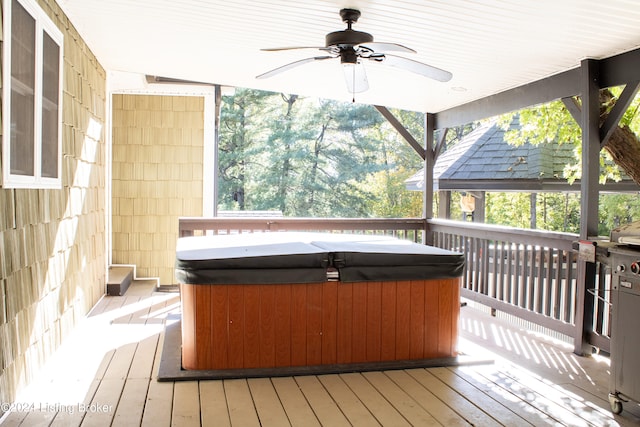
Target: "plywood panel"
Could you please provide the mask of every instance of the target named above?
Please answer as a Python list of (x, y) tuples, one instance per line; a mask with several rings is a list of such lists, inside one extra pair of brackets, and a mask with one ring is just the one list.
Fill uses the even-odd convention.
[(292, 285), (285, 284), (275, 285), (275, 296), (277, 303), (274, 309), (275, 331), (274, 340), (275, 338), (275, 366), (290, 366), (292, 362), (292, 348), (291, 344), (292, 334), (291, 315)]
[(381, 336), (382, 324), (381, 320), (382, 306), (382, 282), (367, 282), (367, 308), (366, 315), (367, 319), (366, 330), (366, 361), (381, 361)]
[(307, 292), (305, 286), (299, 285), (292, 285), (291, 290), (291, 362), (292, 366), (303, 366), (307, 364), (307, 315), (306, 311), (307, 305)]
[(387, 360), (394, 360), (396, 356), (396, 315), (397, 308), (396, 281), (382, 282), (381, 297), (381, 338), (380, 336), (381, 346), (380, 359), (384, 361)]
[(275, 315), (276, 299), (276, 287), (272, 285), (266, 286), (260, 286), (260, 305), (259, 312), (260, 316), (258, 325), (259, 329), (259, 343), (260, 359), (259, 366), (266, 367), (271, 367), (275, 366), (276, 355), (275, 340), (276, 333), (275, 326), (276, 313)]
[(322, 363), (322, 320), (323, 316), (322, 295), (322, 284), (309, 284), (305, 286), (307, 290), (307, 339), (306, 348), (307, 356), (306, 365), (318, 365)]
[(446, 339), (445, 336), (448, 332), (448, 331), (441, 322), (439, 310), (440, 308), (440, 292), (439, 292), (441, 283), (437, 282), (432, 286), (425, 287), (425, 304), (429, 305), (429, 309), (425, 313), (425, 323), (427, 326), (424, 330), (424, 354), (434, 358), (438, 355), (439, 347), (438, 341), (440, 334)]
[(215, 286), (211, 288), (213, 302), (212, 307), (212, 323), (213, 345), (213, 352), (212, 369), (218, 369), (223, 368), (228, 366), (229, 341), (228, 328), (229, 323), (228, 310), (228, 287), (224, 286)]
[(243, 286), (244, 292), (244, 302), (243, 307), (244, 311), (243, 330), (244, 348), (243, 352), (244, 358), (244, 368), (254, 368), (260, 366), (260, 341), (259, 337), (260, 327), (260, 285), (247, 285)]
[(195, 319), (194, 318), (195, 325), (196, 341), (195, 345), (197, 346), (196, 359), (197, 366), (204, 366), (211, 367), (212, 353), (214, 349), (213, 338), (211, 331), (212, 316), (213, 312), (212, 309), (211, 286), (200, 285), (195, 287), (195, 301), (193, 302), (196, 308)]
[(322, 364), (333, 364), (337, 363), (337, 299), (338, 281), (326, 282), (322, 288)]
[(420, 358), (424, 352), (425, 309), (425, 288), (422, 282), (411, 281), (411, 288), (410, 315), (410, 358)]
[(396, 293), (397, 297), (396, 314), (396, 358), (401, 360), (410, 358), (411, 329), (411, 315), (410, 311), (411, 305), (411, 284), (407, 281), (401, 281), (397, 283)]
[(352, 359), (352, 351), (351, 342), (353, 323), (353, 317), (350, 307), (353, 307), (353, 288), (350, 286), (338, 286), (337, 295), (337, 331), (336, 335), (337, 347), (337, 363), (349, 363)]
[(368, 287), (366, 282), (359, 283), (347, 284), (353, 288), (353, 303), (351, 310), (353, 318), (351, 340), (351, 362), (362, 362), (366, 361), (366, 338), (367, 316), (367, 291)]
[(228, 367), (233, 368), (244, 368), (244, 290), (242, 285), (228, 285), (228, 331), (229, 335), (228, 340), (229, 347), (228, 356)]

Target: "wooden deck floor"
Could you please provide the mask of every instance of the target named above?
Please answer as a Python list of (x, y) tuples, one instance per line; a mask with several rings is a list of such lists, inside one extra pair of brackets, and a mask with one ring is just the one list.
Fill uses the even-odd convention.
[(270, 426), (375, 426), (475, 425), (480, 426), (560, 425), (575, 426), (628, 426), (640, 424), (640, 406), (628, 402), (621, 416), (612, 416), (606, 396), (608, 392), (608, 360), (600, 357), (582, 358), (571, 353), (572, 347), (513, 326), (470, 307), (462, 308), (460, 351), (479, 358), (491, 358), (495, 362), (468, 366), (294, 377), (208, 381), (156, 382), (156, 377), (163, 340), (163, 321), (169, 313), (179, 313), (179, 296), (174, 293), (152, 293), (149, 285), (136, 284), (122, 297), (104, 297), (83, 324), (56, 354), (38, 380), (21, 395), (14, 409), (0, 420), (1, 426)]

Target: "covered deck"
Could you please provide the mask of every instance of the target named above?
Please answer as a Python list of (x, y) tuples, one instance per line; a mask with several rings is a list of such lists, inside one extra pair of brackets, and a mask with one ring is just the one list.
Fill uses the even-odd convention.
[(470, 304), (462, 308), (459, 350), (474, 359), (473, 363), (452, 367), (349, 373), (330, 375), (195, 381), (157, 382), (157, 374), (163, 346), (165, 321), (180, 310), (178, 293), (154, 291), (155, 283), (140, 281), (133, 284), (124, 296), (104, 296), (83, 323), (55, 355), (42, 375), (19, 397), (13, 411), (3, 418), (2, 426), (121, 426), (194, 426), (375, 425), (480, 425), (484, 426), (503, 425), (632, 426), (640, 422), (640, 407), (628, 405), (620, 416), (611, 414), (608, 401), (608, 358), (597, 356), (586, 358), (575, 355), (571, 345), (508, 322)]
[[(455, 78), (450, 85), (437, 85), (417, 77), (390, 81), (372, 70), (372, 90), (358, 96), (358, 102), (377, 105), (393, 125), (388, 106), (425, 112), (425, 139), (419, 143), (400, 125), (398, 130), (423, 160), (427, 181), (443, 148), (447, 129), (517, 109), (560, 99), (583, 130), (583, 163), (580, 236), (433, 220), (433, 188), (425, 186), (423, 218), (398, 220), (254, 219), (181, 220), (180, 235), (291, 230), (385, 233), (461, 252), (466, 256), (459, 351), (477, 362), (461, 366), (276, 378), (157, 382), (167, 320), (179, 311), (179, 296), (170, 290), (154, 291), (155, 282), (134, 284), (124, 296), (103, 296), (107, 269), (126, 242), (113, 237), (120, 209), (134, 230), (167, 231), (161, 238), (173, 250), (176, 215), (206, 215), (208, 197), (215, 199), (212, 174), (195, 179), (190, 170), (214, 171), (203, 159), (212, 159), (223, 87), (249, 87), (347, 100), (354, 98), (332, 79), (321, 85), (324, 68), (257, 85), (255, 76), (285, 59), (259, 51), (267, 46), (317, 44), (325, 32), (336, 29), (334, 5), (319, 1), (304, 10), (291, 10), (291, 3), (274, 1), (240, 9), (224, 2), (126, 2), (38, 0), (65, 33), (65, 74), (62, 188), (40, 190), (2, 188), (0, 284), (2, 288), (0, 314), (0, 422), (1, 426), (208, 425), (594, 425), (637, 425), (640, 421), (640, 406), (629, 402), (621, 415), (612, 415), (609, 405), (609, 364), (591, 349), (609, 350), (610, 315), (607, 302), (607, 264), (579, 260), (573, 242), (597, 239), (599, 153), (619, 128), (618, 123), (639, 89), (638, 8), (631, 0), (619, 0), (598, 8), (587, 2), (558, 7), (555, 1), (506, 11), (501, 4), (471, 8), (469, 1), (419, 9), (415, 2), (382, 2), (380, 10), (368, 5), (362, 29), (374, 32), (379, 39), (408, 43), (421, 52), (442, 54), (417, 58), (453, 70)], [(138, 107), (126, 111), (121, 94), (183, 94), (197, 98), (199, 122), (184, 133), (203, 137), (178, 143), (191, 147), (180, 151), (189, 192), (180, 192), (170, 179), (168, 186), (184, 197), (152, 218), (139, 204), (133, 216), (134, 200), (155, 201), (131, 190), (130, 179), (118, 181), (118, 119), (128, 123)], [(624, 85), (617, 103), (601, 125), (599, 90)], [(147, 109), (131, 132), (140, 135), (151, 116)], [(142, 159), (135, 168), (146, 185), (162, 174), (146, 176)], [(153, 155), (159, 159), (162, 144), (139, 143)], [(229, 47), (229, 37), (239, 30), (245, 42)], [(127, 189), (127, 205), (118, 205), (118, 189)], [(613, 23), (595, 37), (594, 22)], [(548, 22), (547, 37), (539, 37), (539, 22)], [(158, 255), (160, 245), (148, 243), (148, 251)], [(552, 339), (534, 332), (539, 329), (563, 339)], [(172, 109), (186, 111), (183, 99)], [(261, 21), (263, 31), (255, 31), (255, 21)], [(162, 268), (171, 270), (171, 256)], [(152, 36), (166, 34), (169, 27), (172, 38)]]

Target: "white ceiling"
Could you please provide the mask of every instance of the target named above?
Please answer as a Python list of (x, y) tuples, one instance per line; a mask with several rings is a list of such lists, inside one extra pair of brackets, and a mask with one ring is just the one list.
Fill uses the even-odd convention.
[(120, 71), (345, 100), (351, 101), (337, 60), (309, 63), (269, 79), (257, 80), (256, 75), (295, 60), (325, 54), (313, 49), (262, 53), (261, 48), (289, 46), (323, 46), (325, 33), (346, 28), (337, 11), (345, 7), (360, 9), (362, 16), (353, 29), (370, 32), (377, 42), (399, 43), (415, 49), (418, 53), (407, 57), (453, 72), (453, 79), (445, 84), (400, 70), (366, 62), (370, 90), (356, 95), (356, 101), (425, 112), (436, 112), (577, 67), (582, 59), (607, 57), (640, 47), (640, 0), (271, 0), (57, 0), (104, 67), (110, 71)]

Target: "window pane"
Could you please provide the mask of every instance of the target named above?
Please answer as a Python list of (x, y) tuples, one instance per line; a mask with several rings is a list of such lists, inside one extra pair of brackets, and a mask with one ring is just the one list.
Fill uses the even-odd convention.
[(58, 121), (59, 99), (59, 71), (60, 49), (57, 43), (44, 31), (43, 40), (43, 82), (42, 117), (42, 156), (41, 173), (43, 177), (54, 178), (58, 178), (58, 139), (59, 125)]
[(31, 16), (18, 2), (14, 0), (12, 4), (11, 84), (10, 151), (11, 156), (10, 169), (12, 174), (34, 176), (34, 99), (35, 77), (35, 21)]

